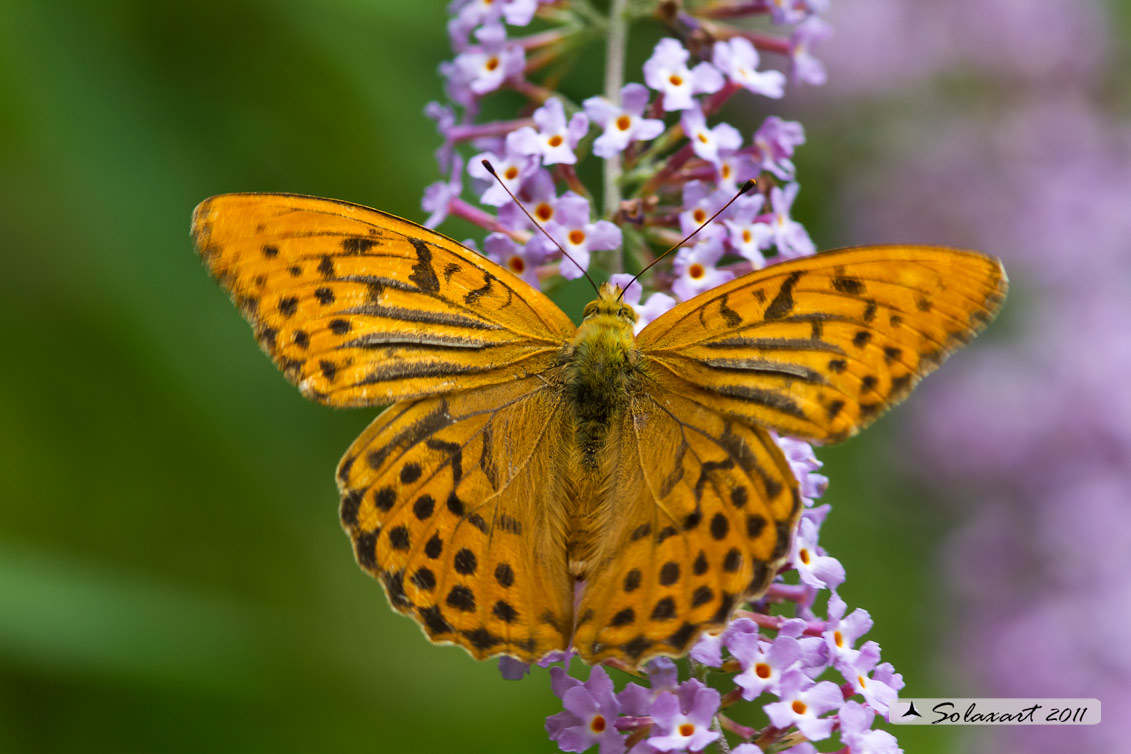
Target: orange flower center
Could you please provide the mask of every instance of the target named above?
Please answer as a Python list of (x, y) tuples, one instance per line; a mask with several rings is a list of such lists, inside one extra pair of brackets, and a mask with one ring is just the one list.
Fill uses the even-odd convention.
[(695, 726), (690, 723), (685, 723), (680, 725), (679, 730), (680, 735), (687, 737), (690, 737), (695, 731)]
[(769, 665), (765, 663), (758, 663), (755, 667), (755, 672), (758, 677), (764, 679), (770, 678), (772, 671)]
[(541, 203), (534, 209), (534, 215), (544, 223), (552, 219), (554, 213), (552, 207), (546, 203)]
[(606, 719), (601, 715), (596, 715), (592, 720), (590, 726), (595, 733), (600, 733), (604, 731), (606, 727)]
[(724, 163), (720, 171), (721, 177), (728, 180), (731, 174), (730, 164)]
[(799, 553), (799, 556), (802, 563), (808, 565), (810, 562), (810, 556), (809, 552), (806, 548), (802, 548)]
[(697, 224), (701, 224), (706, 221), (708, 216), (705, 210), (700, 208), (694, 210), (692, 216), (694, 220)]
[(706, 135), (704, 133), (700, 132), (697, 135), (698, 140), (702, 143), (708, 143), (708, 139)]
[(705, 269), (701, 264), (695, 263), (688, 268), (688, 273), (690, 277), (697, 280), (703, 277), (705, 273)]
[(837, 647), (843, 647), (844, 645), (842, 633), (838, 630), (834, 632), (834, 641)]
[(752, 235), (748, 229), (744, 229), (742, 235), (743, 241), (746, 243), (750, 243), (752, 240)]
[(805, 714), (807, 710), (807, 705), (803, 702), (799, 700), (792, 701), (791, 707), (794, 712), (799, 715)]
[(493, 56), (486, 61), (485, 66), (486, 70), (490, 71), (494, 71), (498, 67), (500, 62), (498, 58)]
[(547, 143), (552, 147), (559, 147), (563, 142), (563, 138), (559, 135), (554, 135), (549, 139)]
[(627, 115), (622, 115), (617, 118), (616, 123), (617, 128), (622, 131), (628, 131), (631, 125), (631, 118)]
[(508, 180), (513, 180), (519, 176), (519, 169), (515, 166), (509, 166), (504, 172), (504, 178)]
[(586, 235), (582, 230), (572, 230), (568, 236), (570, 243), (575, 245), (579, 245), (585, 241)]
[(516, 256), (512, 256), (509, 260), (508, 265), (513, 272), (520, 274), (525, 271), (526, 264), (523, 258)]
[(684, 80), (677, 74), (672, 74), (669, 78), (670, 83), (674, 86), (681, 86)]

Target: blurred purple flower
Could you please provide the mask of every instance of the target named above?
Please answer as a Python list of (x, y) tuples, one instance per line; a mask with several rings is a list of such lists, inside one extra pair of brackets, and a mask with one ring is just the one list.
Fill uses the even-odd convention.
[(678, 300), (685, 301), (704, 291), (735, 278), (733, 271), (718, 269), (717, 264), (723, 254), (723, 245), (717, 237), (688, 247), (683, 247), (677, 253), (672, 266), (676, 276), (671, 288)]
[[(482, 188), (481, 202), (488, 205), (498, 207), (511, 203), (510, 196), (500, 183), (500, 181), (513, 193), (518, 193), (523, 183), (538, 167), (537, 158), (523, 153), (517, 147), (513, 131), (506, 139), (505, 153), (501, 156), (488, 152), (477, 154), (471, 160), (468, 166), (468, 173), (477, 180)], [(482, 163), (485, 158), (494, 168), (499, 180), (488, 172)]]
[(598, 96), (587, 99), (582, 103), (586, 113), (593, 123), (605, 130), (593, 143), (593, 152), (597, 157), (608, 158), (623, 151), (630, 143), (641, 140), (648, 141), (660, 135), (664, 129), (663, 121), (643, 117), (651, 95), (646, 87), (637, 83), (630, 83), (621, 88), (621, 106), (612, 105), (606, 98)]
[(796, 147), (804, 143), (805, 139), (803, 127), (800, 123), (793, 121), (786, 121), (777, 116), (768, 116), (753, 136), (753, 143), (760, 167), (783, 180), (792, 180), (795, 174), (795, 166), (791, 159)]
[(736, 253), (751, 262), (754, 269), (759, 269), (765, 265), (765, 259), (761, 251), (759, 240), (766, 235), (765, 225), (760, 214), (765, 198), (760, 194), (742, 196), (733, 203), (728, 216), (723, 222), (729, 233), (729, 243)]
[(696, 155), (718, 167), (721, 165), (720, 150), (734, 151), (741, 146), (742, 136), (736, 128), (726, 123), (719, 123), (712, 128), (707, 127), (706, 119), (697, 103), (684, 110), (680, 121), (684, 131)]
[[(543, 168), (539, 168), (524, 178), (516, 195), (534, 218), (544, 227), (556, 218), (558, 199), (555, 182), (550, 172)], [(530, 220), (517, 203), (509, 202), (498, 208), (498, 221), (507, 228), (516, 230), (533, 228)]]
[(826, 588), (834, 590), (845, 580), (845, 570), (838, 560), (830, 556), (823, 554), (823, 550), (817, 545), (818, 525), (809, 514), (807, 510), (803, 515), (796, 535), (794, 539), (789, 563), (796, 568), (802, 582), (816, 588)]
[(780, 635), (771, 642), (765, 640), (756, 634), (741, 633), (728, 638), (727, 648), (740, 664), (743, 670), (734, 679), (737, 686), (742, 689), (743, 698), (750, 701), (767, 692), (780, 696), (783, 674), (798, 664), (801, 658), (801, 646), (796, 638)]
[(519, 244), (504, 233), (490, 233), (484, 241), (484, 249), (488, 258), (524, 280), (536, 288), (540, 287), (537, 272), (537, 267), (544, 259), (542, 251), (529, 243), (524, 246)]
[(524, 67), (524, 54), (521, 46), (508, 42), (504, 26), (500, 23), (491, 23), (477, 29), (474, 34), (479, 43), (462, 52), (452, 61), (441, 64), (440, 71), (447, 80), (447, 93), (453, 101), (465, 105), (471, 104), (476, 98), (499, 88), (507, 79), (521, 75)]
[(680, 751), (699, 751), (720, 737), (718, 732), (711, 730), (711, 721), (720, 704), (719, 692), (693, 679), (683, 684), (678, 695), (669, 691), (662, 692), (651, 706), (651, 714), (654, 724), (652, 735), (648, 738), (648, 744), (655, 749), (663, 752)]
[[(546, 232), (565, 249), (569, 257), (561, 262), (560, 274), (567, 279), (581, 278), (588, 266), (591, 252), (597, 250), (609, 250), (618, 248), (622, 242), (622, 233), (619, 227), (607, 220), (591, 221), (591, 206), (589, 200), (569, 191), (558, 199), (555, 217), (545, 225)], [(547, 237), (538, 235), (529, 242), (547, 256), (556, 253), (557, 249)]]
[(772, 724), (778, 728), (787, 728), (794, 724), (809, 741), (818, 741), (829, 737), (835, 723), (834, 717), (820, 717), (825, 713), (839, 709), (844, 702), (841, 691), (834, 683), (827, 681), (815, 683), (797, 667), (785, 672), (781, 680), (781, 701), (766, 705), (765, 710)]
[(810, 53), (812, 45), (826, 40), (832, 33), (832, 27), (818, 16), (811, 16), (796, 27), (790, 41), (791, 78), (795, 82), (817, 85), (822, 85), (826, 82), (827, 76), (824, 64)]
[(781, 98), (784, 94), (786, 78), (781, 72), (772, 70), (758, 71), (759, 55), (753, 44), (745, 37), (737, 36), (725, 41), (716, 42), (714, 47), (713, 64), (734, 83), (752, 92), (773, 98)]
[(773, 218), (767, 225), (768, 231), (768, 239), (777, 249), (781, 257), (786, 259), (809, 255), (817, 250), (804, 227), (790, 217), (790, 210), (800, 188), (798, 183), (789, 183), (784, 190), (776, 186), (771, 189), (770, 200)]
[(516, 149), (526, 154), (540, 156), (542, 164), (575, 164), (577, 159), (573, 150), (589, 128), (589, 118), (583, 113), (576, 113), (567, 121), (561, 99), (552, 98), (533, 113), (533, 119), (538, 128), (526, 127), (516, 130)]
[(823, 634), (830, 661), (834, 667), (847, 675), (859, 655), (859, 650), (854, 648), (855, 641), (871, 629), (873, 622), (867, 611), (857, 608), (845, 619), (846, 603), (835, 593), (830, 595), (827, 605), (827, 627)]
[(841, 740), (851, 754), (901, 754), (902, 750), (898, 746), (896, 739), (887, 731), (871, 729), (875, 713), (869, 708), (854, 701), (847, 701), (838, 713)]
[(774, 439), (785, 454), (795, 477), (800, 482), (800, 490), (806, 506), (811, 506), (814, 499), (823, 496), (829, 481), (827, 477), (817, 472), (824, 464), (816, 458), (812, 445), (804, 441), (774, 434)]
[(625, 740), (615, 727), (615, 721), (620, 712), (620, 704), (615, 695), (612, 681), (604, 669), (599, 665), (592, 668), (588, 680), (584, 683), (569, 684), (561, 680), (564, 672), (558, 674), (559, 683), (554, 691), (562, 700), (565, 710), (546, 719), (546, 729), (551, 739), (558, 743), (560, 749), (565, 752), (584, 752), (595, 744), (599, 746), (599, 754), (620, 754), (625, 751)]
[(451, 201), (458, 198), (462, 191), (462, 177), (464, 164), (462, 158), (458, 155), (453, 155), (449, 180), (445, 182), (436, 182), (427, 187), (421, 203), (423, 209), (431, 214), (423, 223), (424, 227), (434, 228), (447, 217)]
[(861, 648), (849, 668), (842, 668), (842, 674), (869, 706), (882, 716), (887, 716), (890, 705), (896, 698), (896, 690), (880, 678), (873, 677), (873, 672), (879, 662), (880, 654), (879, 645), (873, 641), (868, 641)]
[(717, 68), (705, 61), (696, 65), (694, 69), (688, 69), (687, 64), (690, 54), (679, 41), (671, 38), (664, 38), (657, 43), (652, 55), (644, 65), (645, 83), (652, 89), (663, 94), (663, 107), (664, 111), (685, 110), (694, 104), (693, 95), (717, 92), (724, 85), (724, 78)]

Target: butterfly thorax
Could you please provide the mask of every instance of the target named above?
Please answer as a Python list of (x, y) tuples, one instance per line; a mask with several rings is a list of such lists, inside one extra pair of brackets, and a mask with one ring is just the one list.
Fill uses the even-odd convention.
[(610, 428), (623, 412), (639, 378), (640, 355), (637, 349), (633, 328), (637, 317), (631, 306), (618, 299), (620, 290), (606, 283), (601, 288), (598, 299), (587, 305), (582, 323), (566, 352), (566, 384), (575, 422), (576, 440), (582, 465), (591, 470), (596, 469)]

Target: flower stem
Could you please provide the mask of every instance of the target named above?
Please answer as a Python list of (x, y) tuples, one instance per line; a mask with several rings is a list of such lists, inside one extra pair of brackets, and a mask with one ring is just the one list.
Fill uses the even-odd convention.
[[(624, 81), (625, 53), (628, 31), (627, 0), (612, 0), (608, 20), (604, 90), (605, 98), (615, 105), (620, 105), (620, 91)], [(610, 218), (614, 217), (619, 209), (621, 199), (619, 183), (622, 171), (620, 155), (618, 154), (604, 161), (604, 195), (605, 215)], [(622, 263), (619, 259), (613, 263), (617, 267), (610, 272), (620, 272)]]

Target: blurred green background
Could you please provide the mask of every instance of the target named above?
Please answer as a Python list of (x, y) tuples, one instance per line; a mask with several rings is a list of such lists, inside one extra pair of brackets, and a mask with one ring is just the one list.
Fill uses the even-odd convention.
[[(0, 218), (4, 233), (0, 279), (0, 539), (0, 752), (126, 751), (551, 751), (542, 718), (561, 709), (542, 670), (522, 682), (502, 681), (493, 663), (476, 663), (458, 649), (430, 647), (414, 623), (391, 612), (379, 587), (358, 569), (338, 523), (333, 470), (341, 453), (374, 415), (372, 411), (336, 412), (304, 401), (259, 351), (242, 319), (200, 266), (187, 236), (190, 211), (202, 198), (227, 191), (289, 191), (348, 199), (421, 220), (420, 192), (438, 177), (432, 154), (439, 140), (421, 109), (443, 95), (435, 66), (449, 55), (444, 4), (241, 0), (155, 3), (141, 0), (95, 3), (4, 0), (0, 14)], [(920, 696), (944, 692), (930, 646), (945, 629), (942, 590), (930, 554), (949, 517), (901, 478), (892, 443), (897, 417), (842, 448), (824, 450), (834, 511), (821, 541), (848, 567), (845, 599), (875, 616), (874, 638)], [(799, 175), (809, 188), (798, 211), (822, 248), (846, 244), (821, 192), (851, 184), (850, 163), (840, 159), (855, 134), (807, 123), (812, 143), (799, 156)], [(951, 738), (937, 731), (899, 737), (908, 751), (944, 751)]]

